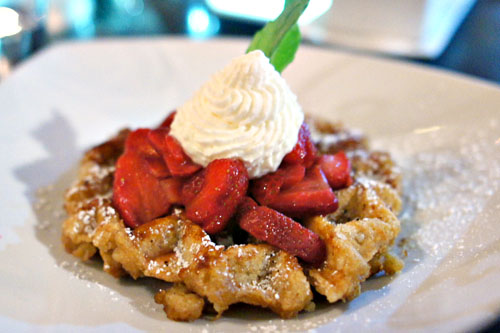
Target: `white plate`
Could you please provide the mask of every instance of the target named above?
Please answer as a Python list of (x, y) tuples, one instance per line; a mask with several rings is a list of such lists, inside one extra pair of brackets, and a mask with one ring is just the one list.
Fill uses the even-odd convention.
[(205, 332), (238, 331), (281, 331), (314, 330), (318, 332), (375, 330), (394, 331), (456, 331), (479, 327), (495, 317), (500, 308), (500, 235), (498, 220), (500, 214), (500, 88), (486, 83), (402, 63), (304, 47), (300, 49), (296, 60), (284, 74), (307, 112), (342, 121), (367, 132), (375, 146), (393, 152), (405, 172), (406, 208), (402, 217), (408, 252), (404, 272), (393, 278), (374, 278), (363, 284), (363, 295), (346, 304), (322, 305), (316, 312), (300, 314), (298, 318), (284, 321), (269, 312), (238, 307), (216, 322), (201, 320), (188, 324), (169, 321), (152, 297), (161, 282), (146, 280), (115, 279), (101, 271), (98, 262), (84, 264), (64, 252), (60, 243), (61, 195), (74, 175), (78, 160), (85, 149), (102, 141), (124, 126), (147, 126), (155, 124), (169, 111), (184, 102), (209, 75), (245, 50), (248, 41), (223, 40), (196, 42), (180, 39), (108, 41), (56, 45), (39, 54), (16, 70), (0, 87), (0, 142), (2, 162), (0, 166), (0, 209), (2, 220), (0, 227), (0, 328), (65, 331), (154, 330)]

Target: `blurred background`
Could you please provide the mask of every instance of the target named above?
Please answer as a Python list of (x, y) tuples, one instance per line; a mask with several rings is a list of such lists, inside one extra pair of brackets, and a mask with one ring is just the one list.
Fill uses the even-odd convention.
[[(500, 0), (311, 0), (309, 6), (300, 21), (304, 42), (335, 49), (347, 49), (379, 56), (394, 57), (457, 71), (500, 83)], [(0, 0), (0, 80), (8, 76), (15, 66), (41, 49), (60, 40), (74, 40), (107, 37), (183, 35), (193, 38), (212, 38), (220, 36), (250, 36), (268, 20), (275, 18), (282, 9), (284, 0), (63, 0)]]

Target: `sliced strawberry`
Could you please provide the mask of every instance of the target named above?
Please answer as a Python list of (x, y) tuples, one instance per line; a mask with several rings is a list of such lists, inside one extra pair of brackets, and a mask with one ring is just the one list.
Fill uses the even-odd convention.
[(148, 168), (149, 172), (155, 177), (160, 179), (169, 177), (171, 175), (162, 157), (158, 154), (155, 156), (144, 156), (143, 159)]
[(315, 165), (307, 170), (306, 174), (303, 180), (287, 189), (280, 192), (268, 206), (282, 213), (295, 218), (299, 218), (317, 215), (325, 215), (334, 212), (338, 207), (338, 200), (330, 187), (319, 165)]
[(184, 184), (182, 190), (182, 200), (184, 205), (192, 201), (198, 194), (201, 190), (203, 186), (205, 175), (205, 169), (198, 172), (188, 179)]
[(238, 207), (236, 212), (235, 217), (237, 221), (240, 221), (242, 217), (251, 211), (255, 210), (255, 209), (260, 206), (250, 197), (246, 196), (242, 199), (242, 201)]
[(182, 205), (183, 203), (182, 191), (184, 183), (185, 182), (183, 178), (175, 177), (171, 177), (161, 180), (161, 185), (170, 204), (177, 205)]
[(273, 201), (280, 192), (282, 190), (290, 187), (299, 182), (304, 178), (305, 172), (305, 167), (300, 164), (293, 164), (289, 165), (282, 165), (276, 172), (268, 174), (251, 182), (250, 191), (254, 198), (262, 205), (266, 205)]
[(170, 173), (163, 159), (154, 148), (148, 140), (148, 136), (151, 131), (150, 129), (137, 129), (129, 134), (125, 143), (125, 153), (132, 153), (136, 154), (144, 159), (148, 168), (149, 172), (156, 177), (161, 178), (168, 177)]
[(193, 174), (201, 168), (201, 166), (193, 162), (185, 152), (179, 142), (172, 136), (168, 135), (169, 128), (160, 128), (151, 131), (148, 137), (153, 146), (163, 158), (170, 172), (174, 176), (185, 177)]
[(171, 206), (172, 194), (168, 194), (172, 187), (170, 183), (156, 178), (150, 171), (150, 167), (146, 161), (146, 157), (153, 158), (156, 152), (151, 146), (147, 138), (150, 130), (139, 129), (129, 134), (125, 146), (125, 153), (117, 160), (113, 189), (113, 203), (127, 225), (131, 227), (135, 227), (167, 213)]
[(150, 143), (148, 139), (148, 136), (151, 131), (150, 129), (142, 128), (134, 131), (129, 134), (125, 143), (125, 152), (131, 152), (136, 153), (143, 156), (160, 157), (154, 148)]
[(286, 251), (291, 254), (297, 256), (307, 262), (313, 264), (317, 265), (323, 262), (326, 257), (326, 248), (324, 243), (317, 234), (299, 224), (292, 219), (274, 210), (264, 206), (259, 206), (251, 199), (247, 197), (244, 202), (240, 207), (238, 217), (240, 227), (245, 230), (256, 238)]
[(212, 162), (207, 166), (203, 173), (203, 181), (200, 189), (198, 180), (195, 180), (193, 185), (188, 185), (183, 192), (195, 194), (191, 201), (185, 202), (186, 210), (186, 216), (194, 222), (201, 225), (205, 231), (211, 234), (221, 231), (235, 212), (238, 206), (246, 194), (248, 187), (248, 183), (249, 179), (247, 171), (242, 161), (235, 159), (220, 159)]
[(304, 122), (299, 130), (298, 139), (297, 143), (291, 152), (286, 155), (283, 160), (283, 164), (302, 164), (308, 167), (313, 165), (317, 154), (317, 150), (311, 138), (310, 132), (307, 124)]
[(343, 151), (340, 151), (334, 155), (323, 155), (319, 158), (317, 163), (319, 164), (330, 186), (334, 189), (338, 189), (352, 185), (352, 179), (350, 173), (351, 169), (350, 162)]
[(283, 179), (283, 183), (281, 189), (282, 190), (288, 189), (289, 188), (303, 180), (305, 176), (306, 170), (304, 166), (302, 165), (290, 165), (288, 166), (284, 166), (280, 167), (282, 173)]
[(167, 117), (160, 125), (159, 128), (164, 128), (168, 130), (169, 133), (170, 129), (170, 128), (173, 121), (175, 117), (176, 113), (176, 111), (172, 111)]

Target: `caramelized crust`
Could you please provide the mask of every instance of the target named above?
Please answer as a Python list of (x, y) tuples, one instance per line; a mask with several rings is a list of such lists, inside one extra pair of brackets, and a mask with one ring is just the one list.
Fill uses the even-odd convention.
[(192, 321), (198, 319), (202, 314), (203, 308), (205, 304), (204, 299), (194, 293), (188, 291), (184, 285), (180, 283), (177, 283), (167, 290), (160, 290), (155, 296), (155, 302), (164, 306), (164, 311), (169, 319), (179, 321)]
[(351, 300), (359, 295), (361, 283), (373, 274), (383, 269), (387, 274), (395, 274), (403, 269), (402, 261), (388, 253), (400, 229), (400, 223), (396, 216), (400, 212), (402, 205), (400, 197), (401, 191), (401, 173), (387, 152), (370, 152), (365, 137), (357, 132), (348, 130), (339, 124), (309, 120), (318, 148), (323, 153), (334, 153), (340, 150), (345, 150), (352, 164), (354, 184), (336, 193), (339, 203), (339, 207), (336, 212), (325, 217), (318, 216), (307, 220), (305, 225), (318, 234), (327, 244), (327, 259), (321, 268), (308, 270), (307, 274), (311, 283), (319, 293), (325, 295), (330, 302)]
[[(398, 192), (400, 196), (402, 192), (402, 177), (399, 168), (396, 166), (389, 153), (376, 151), (374, 152), (370, 152), (362, 150), (357, 150), (349, 154), (355, 178), (372, 179), (387, 184)], [(398, 213), (399, 209), (395, 211)]]
[(305, 308), (312, 301), (312, 293), (308, 282), (296, 258), (285, 252), (264, 244), (231, 246), (220, 256), (202, 264), (190, 266), (179, 274), (188, 288), (205, 297), (212, 303), (219, 316), (232, 304), (242, 302), (269, 308), (284, 318), (294, 317), (297, 313)]
[[(380, 182), (370, 181), (369, 185), (359, 182), (346, 189), (338, 191), (339, 209), (335, 213), (326, 217), (319, 216), (309, 219), (306, 223), (307, 227), (314, 231), (325, 241), (327, 248), (327, 259), (321, 268), (308, 270), (308, 275), (311, 283), (319, 293), (325, 295), (329, 302), (344, 301), (352, 299), (359, 295), (361, 283), (377, 270), (371, 268), (376, 266), (377, 262), (369, 263), (377, 256), (384, 255), (393, 243), (400, 229), (399, 221), (389, 207), (400, 207), (401, 203), (396, 191), (389, 186)], [(394, 269), (398, 269), (397, 265), (393, 265)], [(400, 264), (399, 269), (403, 269)]]

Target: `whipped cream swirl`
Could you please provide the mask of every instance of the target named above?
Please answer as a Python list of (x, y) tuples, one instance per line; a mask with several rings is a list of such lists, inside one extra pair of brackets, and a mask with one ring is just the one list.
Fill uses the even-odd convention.
[(176, 138), (193, 161), (205, 167), (213, 160), (224, 158), (238, 158), (243, 161), (251, 178), (255, 178), (277, 170), (284, 156), (293, 149), (297, 141), (299, 130), (304, 119), (304, 115), (296, 97), (281, 76), (274, 68), (262, 51), (256, 50), (232, 60), (230, 64), (218, 72), (195, 93), (194, 97), (179, 108), (172, 124), (170, 134)]

